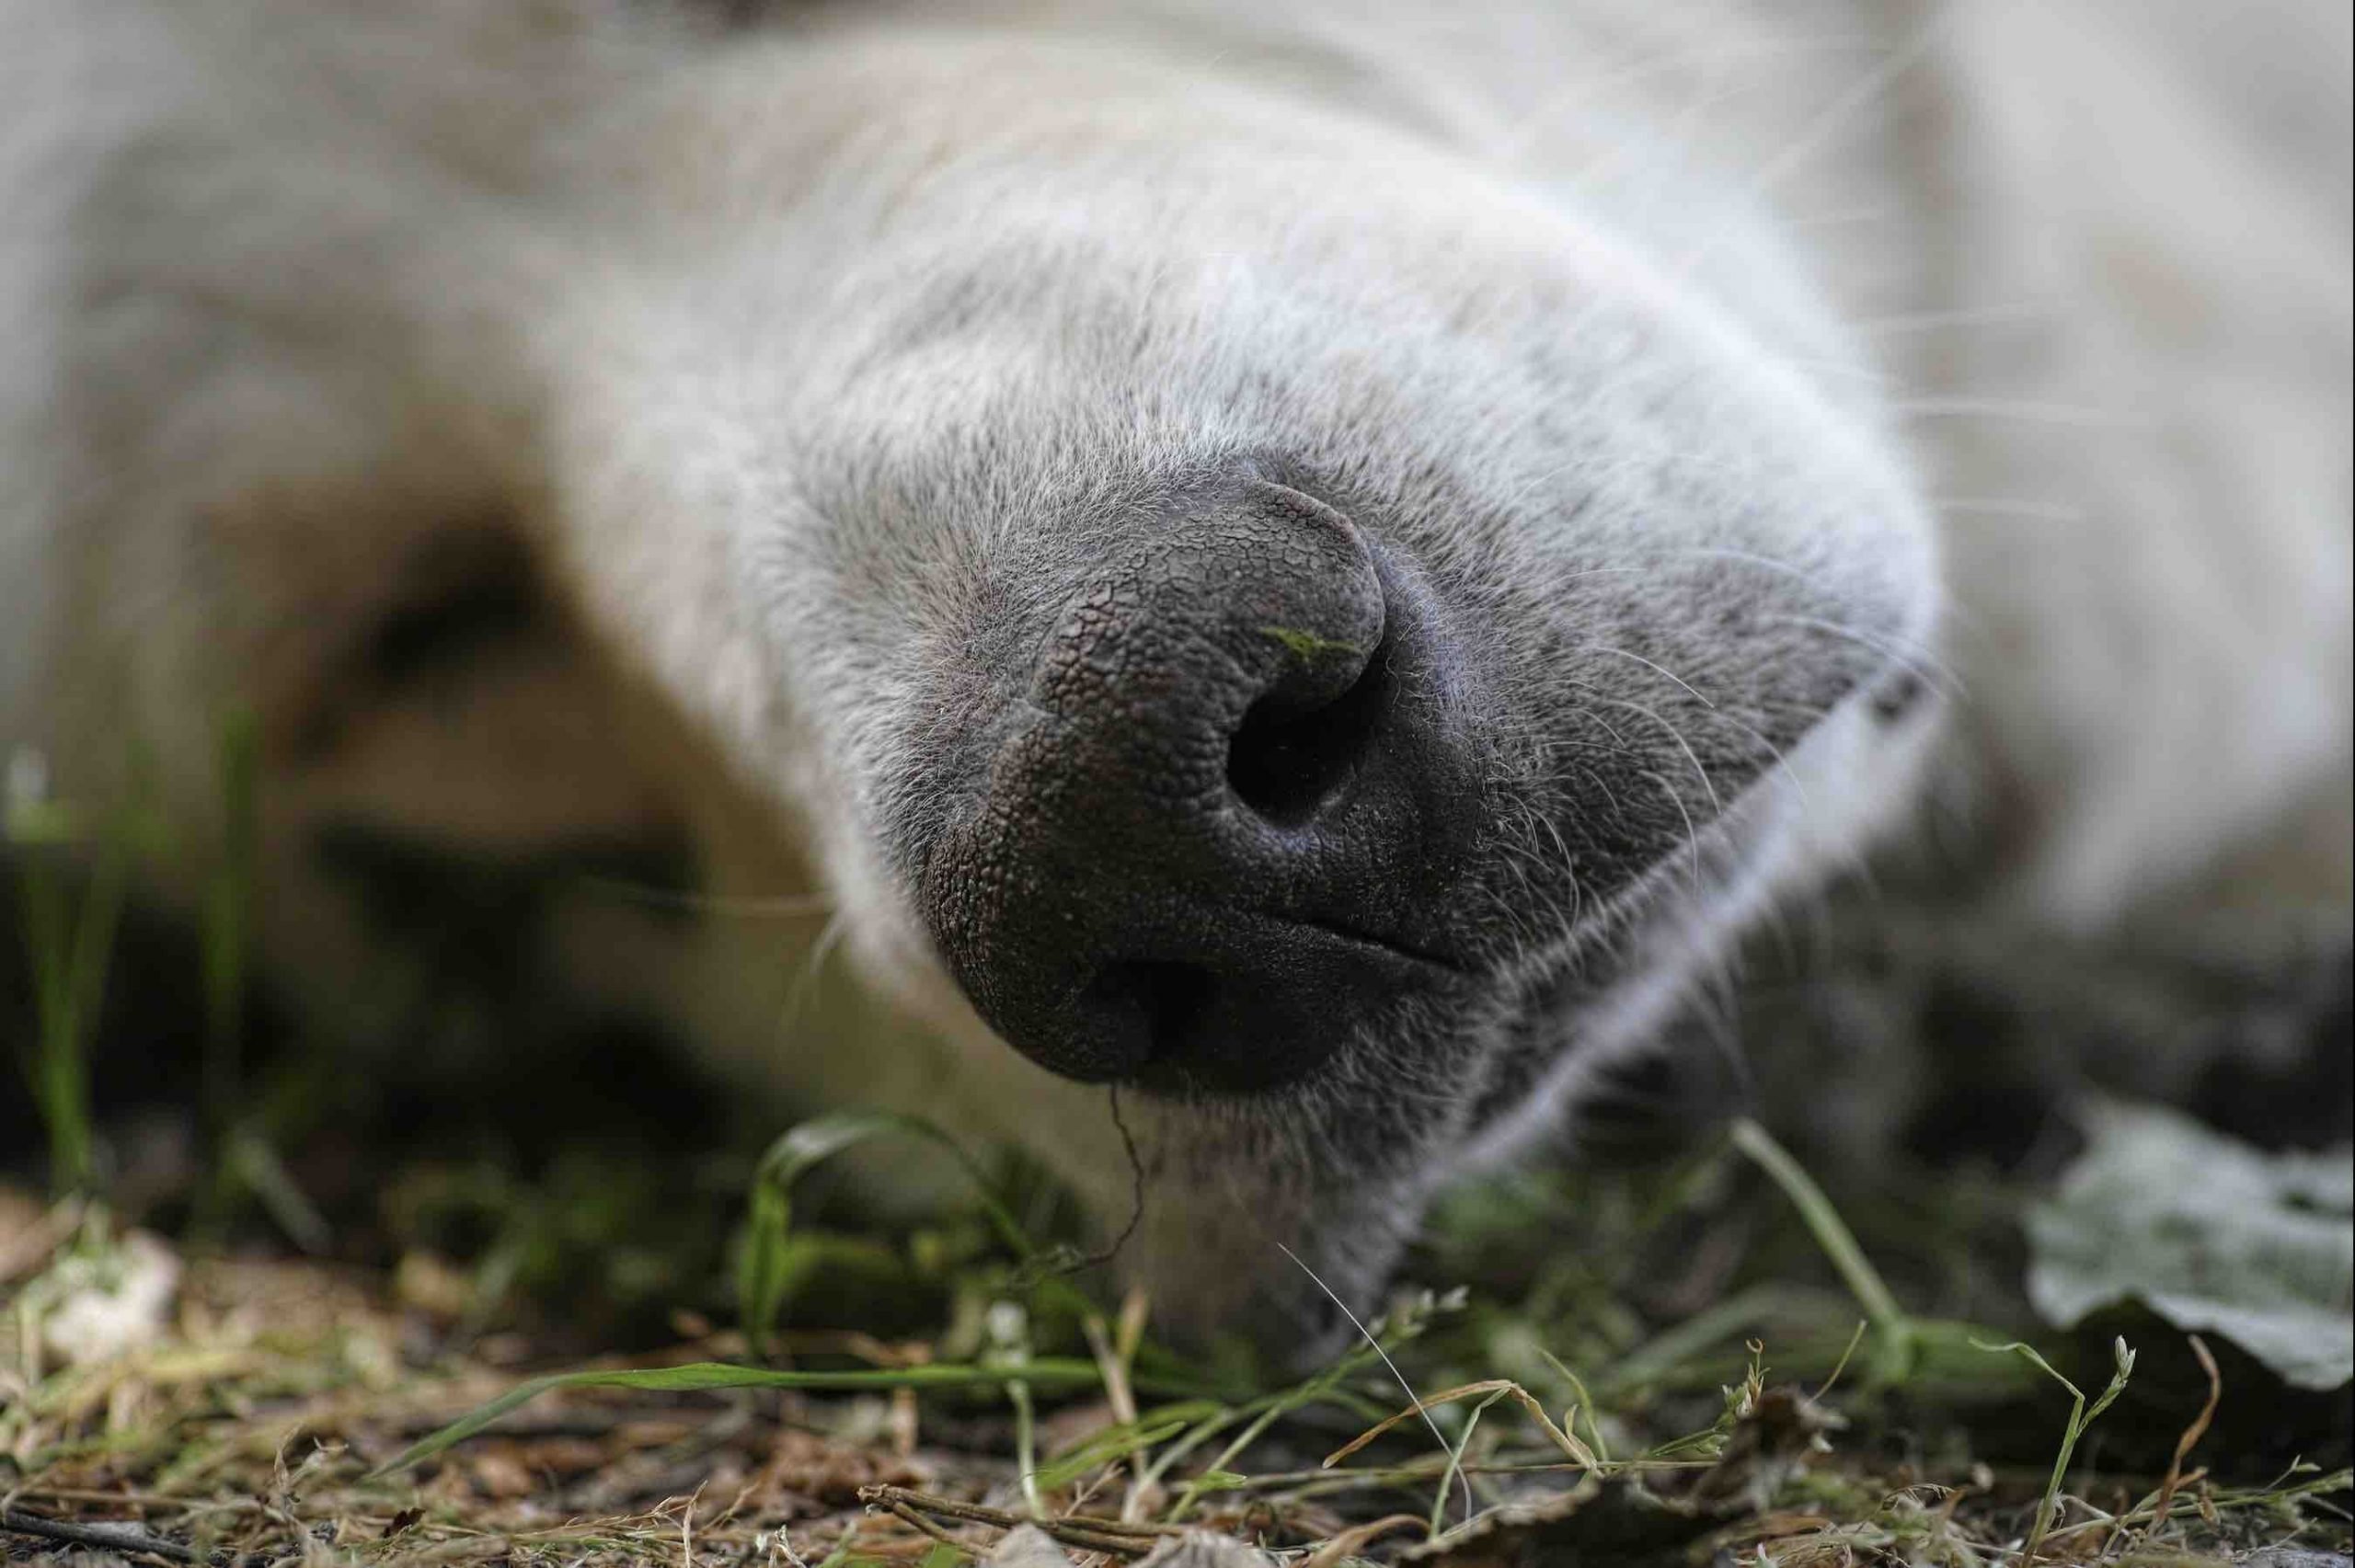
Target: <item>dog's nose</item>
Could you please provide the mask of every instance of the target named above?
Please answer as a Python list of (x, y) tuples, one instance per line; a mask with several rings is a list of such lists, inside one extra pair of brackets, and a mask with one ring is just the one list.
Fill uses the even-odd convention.
[(1382, 1013), (1442, 994), (1459, 976), (1430, 916), (1452, 884), (1476, 788), (1448, 736), (1445, 647), (1364, 534), (1338, 511), (1294, 489), (1248, 477), (1169, 509), (1066, 603), (1029, 688), (991, 750), (977, 803), (936, 844), (921, 875), (922, 905), (944, 956), (981, 1013), (1017, 1048), (1063, 1075), (1188, 1093), (1243, 1092), (1295, 1080), (1359, 1036)]

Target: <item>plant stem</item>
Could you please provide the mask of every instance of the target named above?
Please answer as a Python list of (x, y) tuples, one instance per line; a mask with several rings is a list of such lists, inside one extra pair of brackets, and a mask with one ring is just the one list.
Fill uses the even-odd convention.
[(1782, 1189), (1864, 1311), (1874, 1331), (1878, 1349), (1872, 1364), (1878, 1381), (1896, 1381), (1910, 1372), (1915, 1346), (1912, 1324), (1826, 1195), (1802, 1167), (1757, 1122), (1746, 1117), (1735, 1120), (1730, 1130), (1731, 1143)]

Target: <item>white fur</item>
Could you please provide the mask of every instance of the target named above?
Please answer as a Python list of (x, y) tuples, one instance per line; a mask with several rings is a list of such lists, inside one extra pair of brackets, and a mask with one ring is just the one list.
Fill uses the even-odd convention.
[[(1098, 1093), (1054, 1079), (993, 1041), (933, 959), (874, 832), (908, 777), (927, 681), (953, 663), (980, 563), (1059, 497), (1269, 440), (1227, 392), (1273, 366), (1328, 366), (1283, 406), (1331, 431), (1403, 428), (1463, 458), (1488, 503), (1528, 510), (1574, 482), (1597, 491), (1595, 560), (1749, 554), (1894, 618), (1882, 653), (1931, 669), (1953, 723), (1880, 737), (1850, 703), (1614, 917), (1574, 933), (1529, 908), (1531, 958), (1629, 944), (1633, 976), (1572, 1021), (1589, 1040), (1482, 1147), (1524, 1142), (1610, 1049), (1637, 1047), (1745, 921), (1839, 872), (1891, 822), (1965, 838), (1957, 900), (2075, 933), (2129, 928), (2267, 955), (2346, 937), (2349, 894), (2348, 46), (2343, 7), (1979, 0), (1936, 13), (1866, 5), (1051, 3), (823, 7), (732, 37), (644, 5), (9, 0), (0, 120), (0, 735), (46, 752), (66, 794), (120, 788), (131, 736), (154, 750), (172, 810), (206, 819), (213, 726), (232, 703), (288, 726), (422, 536), (476, 511), (515, 520), (580, 618), (579, 658), (501, 666), (452, 701), (371, 712), (331, 760), (272, 776), (270, 944), (293, 982), (340, 1006), (369, 965), (366, 936), (300, 852), (306, 824), (354, 812), (489, 844), (684, 817), (720, 895), (827, 894), (832, 920), (716, 921), (680, 944), (624, 907), (576, 911), (563, 939), (585, 984), (681, 1016), (718, 1058), (804, 1102), (885, 1101), (1034, 1145), (1117, 1215), (1128, 1179)], [(1148, 1219), (1142, 1267), (1198, 1316), (1226, 1310), (1284, 1236), (1312, 1233), (1366, 1281), (1446, 1159), (1371, 1170), (1347, 1204), (1329, 1192), (1314, 1138), (1285, 1145), (1246, 1118), (1139, 1113), (1168, 1194)], [(1507, 387), (1525, 401), (1557, 395), (1597, 433), (1571, 462), (1480, 401), (1430, 303), (1462, 297), (1483, 350), (1554, 330), (1566, 384)], [(1022, 329), (890, 349), (898, 312), (1008, 235), (1005, 313), (1032, 272), (1078, 280)], [(1141, 383), (1110, 348), (1126, 319), (1183, 373)], [(1330, 452), (1378, 474), (1400, 453), (1349, 434)], [(1479, 544), (1541, 574), (1545, 534)], [(1352, 366), (1374, 366), (1384, 403), (1353, 403)], [(988, 463), (956, 443), (998, 421)]]

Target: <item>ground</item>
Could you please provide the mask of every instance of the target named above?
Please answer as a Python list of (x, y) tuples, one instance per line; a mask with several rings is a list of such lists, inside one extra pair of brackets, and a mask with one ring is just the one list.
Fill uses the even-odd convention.
[[(665, 1195), (635, 1206), (560, 1163), (530, 1179), (482, 1166), (387, 1168), (372, 1216), (334, 1219), (305, 1257), (254, 1202), (182, 1219), (173, 1239), (137, 1236), (94, 1199), (0, 1198), (0, 1460), (14, 1556), (185, 1562), (827, 1563), (986, 1562), (1013, 1526), (1035, 1518), (1082, 1563), (1136, 1562), (1186, 1528), (1260, 1544), (1287, 1564), (1407, 1562), (1435, 1565), (2000, 1563), (2039, 1562), (2300, 1567), (2344, 1562), (2349, 1543), (2345, 1391), (2303, 1394), (2227, 1344), (2210, 1353), (2156, 1317), (2112, 1315), (2071, 1335), (2037, 1325), (2017, 1297), (2020, 1197), (1992, 1177), (1959, 1175), (1879, 1201), (1832, 1202), (1753, 1126), (1668, 1169), (1536, 1174), (1462, 1193), (1442, 1210), (1371, 1343), (1303, 1380), (1272, 1376), (1235, 1346), (1180, 1357), (1154, 1342), (1148, 1302), (1101, 1299), (1091, 1271), (1028, 1233), (1055, 1212), (997, 1172), (998, 1207), (887, 1229), (844, 1215), (841, 1202), (752, 1204), (753, 1229), (710, 1251), (728, 1226), (664, 1223)], [(927, 1135), (875, 1118), (836, 1117), (801, 1128), (759, 1173), (779, 1199), (851, 1142)], [(550, 1387), (476, 1435), (419, 1456), (444, 1426), (546, 1372), (624, 1373), (639, 1387)], [(2123, 1393), (2074, 1439), (2066, 1373), (2093, 1402), (2118, 1374), (2120, 1330), (2133, 1355)], [(754, 1356), (731, 1312), (782, 1322)], [(2018, 1331), (2051, 1365), (1994, 1347)]]
[[(171, 853), (135, 815), (99, 824), (29, 796), (7, 818), (19, 963), (0, 971), (0, 1033), (26, 1070), (29, 1105), (0, 1104), (0, 1540), (11, 1561), (807, 1564), (1175, 1562), (1192, 1530), (1249, 1545), (1186, 1561), (1493, 1568), (2084, 1563), (2348, 1568), (2355, 1175), (2347, 1153), (2266, 1153), (2155, 1109), (2114, 1105), (2072, 1127), (2022, 1112), (2047, 1098), (1992, 1071), (1998, 1035), (2030, 1062), (2056, 1058), (2037, 1024), (1941, 1005), (1978, 1111), (1860, 1160), (1837, 1139), (1785, 1145), (1744, 1116), (1676, 1116), (1677, 1139), (1465, 1186), (1436, 1208), (1386, 1307), (1346, 1354), (1305, 1375), (1277, 1371), (1240, 1343), (1168, 1346), (1143, 1298), (1118, 1298), (1051, 1182), (902, 1118), (844, 1110), (782, 1131), (626, 1031), (557, 1041), (501, 1032), (500, 1079), (466, 1087), (358, 1070), (273, 1022), (245, 972), (250, 888), (234, 853), (219, 858), (195, 931), (147, 929), (126, 900), (136, 859)], [(925, 1216), (864, 1213), (839, 1155), (937, 1159), (967, 1200)], [(2316, 1061), (2345, 1076), (2345, 963), (2313, 1034)], [(2301, 1104), (2343, 1138), (2345, 1089), (2262, 1103), (2273, 1130)], [(1804, 1129), (1806, 1105), (1760, 1102), (1775, 1127)]]

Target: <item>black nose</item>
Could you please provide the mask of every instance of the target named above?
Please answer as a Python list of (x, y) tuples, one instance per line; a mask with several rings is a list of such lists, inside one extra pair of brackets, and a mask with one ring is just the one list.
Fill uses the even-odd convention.
[(1433, 915), (1453, 884), (1477, 786), (1448, 729), (1448, 650), (1419, 598), (1346, 516), (1295, 489), (1245, 477), (1176, 506), (1101, 565), (1059, 613), (1028, 692), (991, 749), (976, 805), (936, 842), (921, 873), (921, 902), (946, 960), (982, 1014), (1019, 1050), (1065, 1076), (1197, 1093), (1259, 1089), (1300, 1077), (1404, 1009), (1431, 1003), (1461, 979)]

